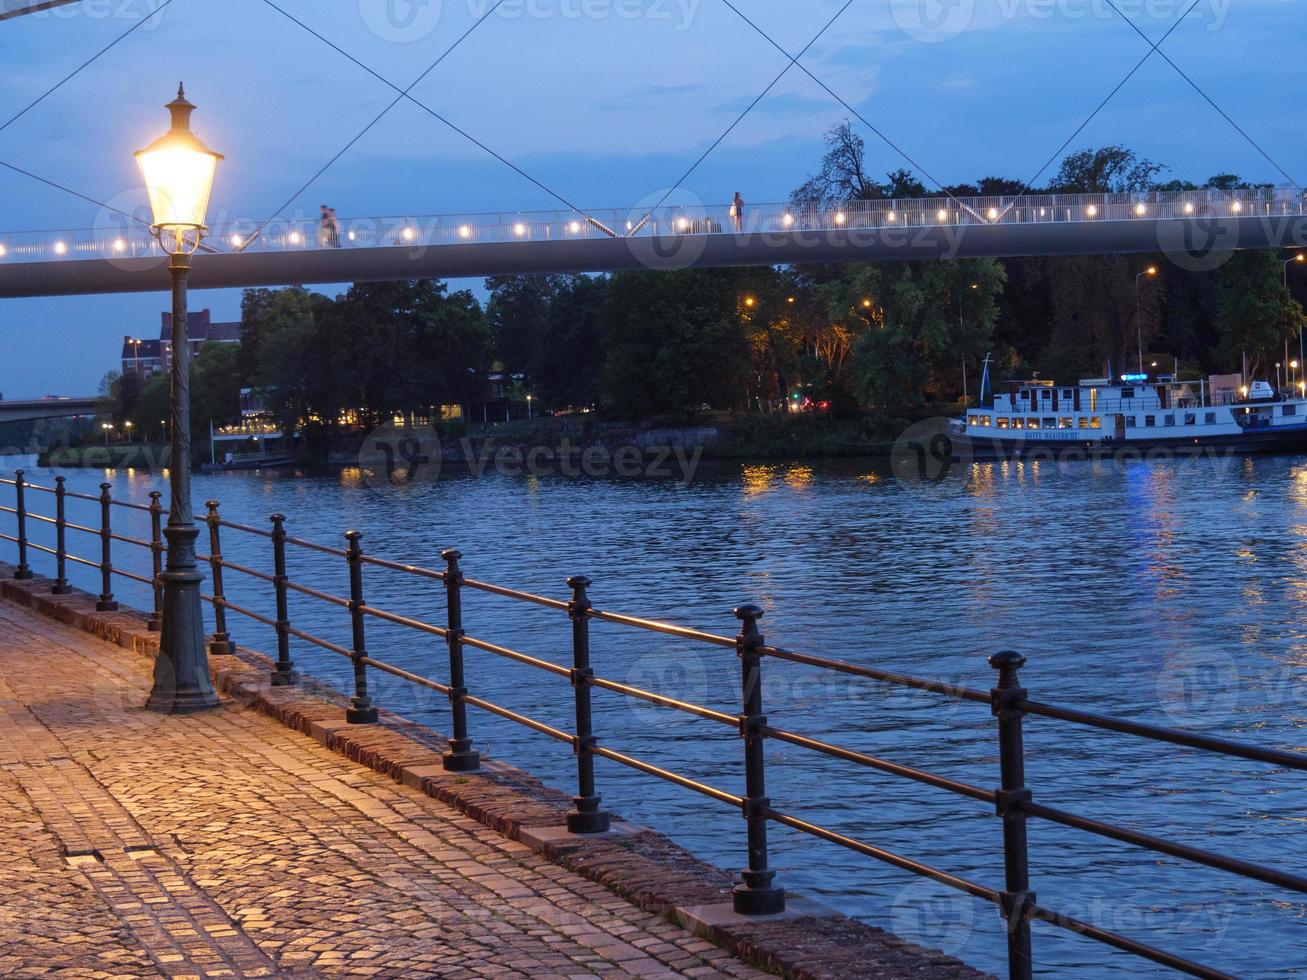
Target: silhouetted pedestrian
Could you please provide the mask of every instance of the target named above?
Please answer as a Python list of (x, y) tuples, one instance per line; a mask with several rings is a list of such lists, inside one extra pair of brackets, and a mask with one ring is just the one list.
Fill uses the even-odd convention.
[(745, 201), (737, 190), (734, 195), (730, 210), (730, 214), (736, 231), (741, 231), (743, 225)]
[(321, 233), (324, 244), (330, 247), (340, 247), (339, 223), (333, 208), (323, 204), (321, 208)]

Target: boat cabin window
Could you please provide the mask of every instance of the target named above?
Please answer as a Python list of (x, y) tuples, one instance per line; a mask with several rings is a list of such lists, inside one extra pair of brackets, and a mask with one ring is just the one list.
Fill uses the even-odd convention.
[(1164, 416), (1163, 421), (1163, 425), (1168, 426), (1174, 426), (1175, 422), (1175, 416), (1172, 414)]
[(1022, 429), (1025, 425), (1024, 419), (1019, 417), (1014, 417), (1011, 421), (1011, 425), (1013, 429)]
[(1216, 412), (1206, 412), (1205, 415), (1205, 424), (1216, 424)]
[(1068, 400), (1073, 399), (1073, 391), (1070, 389), (1063, 389), (1061, 398)]
[(1052, 394), (1050, 389), (1042, 389), (1040, 393), (1041, 399), (1046, 400), (1050, 400)]
[(1043, 420), (1043, 429), (1054, 429), (1058, 427), (1056, 418), (1046, 417)]
[(1184, 413), (1184, 424), (1187, 426), (1191, 426), (1196, 424), (1196, 413)]
[(1058, 428), (1063, 429), (1068, 429), (1072, 427), (1074, 421), (1069, 417), (1060, 417), (1058, 420)]
[(1144, 423), (1146, 427), (1152, 427), (1156, 425), (1156, 417), (1151, 415), (1146, 415)]
[(1039, 418), (1035, 417), (1036, 418), (1030, 418), (1026, 423), (1026, 428), (1031, 429), (1039, 429), (1041, 426)]
[(998, 417), (996, 420), (998, 429), (1008, 429), (1011, 421), (1006, 417)]
[(1089, 419), (1086, 417), (1080, 417), (1078, 420), (1078, 428), (1083, 429), (1088, 428), (1090, 423)]
[(1282, 415), (1286, 417), (1297, 415), (1297, 406), (1287, 404), (1283, 406)]
[(1130, 387), (1123, 387), (1120, 391), (1120, 398), (1134, 398), (1134, 389)]
[(1094, 429), (1101, 429), (1102, 425), (1102, 421), (1100, 417), (1094, 417), (1090, 419), (1090, 427)]
[(1125, 427), (1130, 428), (1136, 427), (1136, 416), (1124, 416), (1124, 423)]

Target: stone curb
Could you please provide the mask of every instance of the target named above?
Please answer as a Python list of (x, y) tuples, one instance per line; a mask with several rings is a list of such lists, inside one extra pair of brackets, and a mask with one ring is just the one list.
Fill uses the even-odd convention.
[[(209, 656), (215, 685), (222, 694), (318, 741), (325, 747), (442, 802), (511, 839), (524, 843), (556, 864), (602, 885), (641, 909), (662, 916), (753, 965), (793, 980), (845, 980), (850, 977), (971, 979), (989, 976), (940, 952), (919, 947), (889, 933), (793, 896), (793, 913), (754, 922), (729, 912), (733, 876), (697, 858), (664, 836), (644, 828), (618, 824), (617, 832), (591, 838), (565, 834), (565, 815), (572, 807), (571, 798), (518, 768), (483, 757), (481, 771), (469, 774), (446, 773), (440, 760), (447, 742), (434, 731), (383, 709), (379, 725), (347, 725), (343, 716), (349, 700), (329, 685), (307, 676), (298, 687), (273, 687), (268, 679), (275, 661), (260, 653), (239, 646), (235, 655)], [(20, 581), (13, 578), (13, 566), (0, 562), (0, 597), (148, 658), (156, 654), (160, 635), (146, 629), (146, 614), (124, 606), (117, 612), (95, 612), (95, 597), (79, 589), (61, 597), (50, 594), (51, 580), (40, 577)]]

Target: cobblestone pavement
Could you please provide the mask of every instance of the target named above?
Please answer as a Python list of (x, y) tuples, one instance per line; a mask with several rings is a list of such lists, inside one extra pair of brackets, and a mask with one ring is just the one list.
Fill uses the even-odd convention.
[(146, 659), (7, 604), (0, 606), (0, 977), (31, 977), (530, 977), (534, 980), (600, 976), (763, 977), (763, 973), (435, 801), (357, 765), (262, 716), (232, 704), (198, 717), (161, 717), (140, 710), (148, 689)]

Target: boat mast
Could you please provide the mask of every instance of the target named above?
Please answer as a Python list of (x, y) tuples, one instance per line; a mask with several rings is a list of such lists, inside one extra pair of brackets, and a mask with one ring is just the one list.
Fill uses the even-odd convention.
[(992, 354), (987, 352), (982, 364), (982, 375), (979, 396), (979, 405), (983, 407), (987, 404), (986, 400), (986, 396), (989, 386), (989, 367), (992, 358)]

